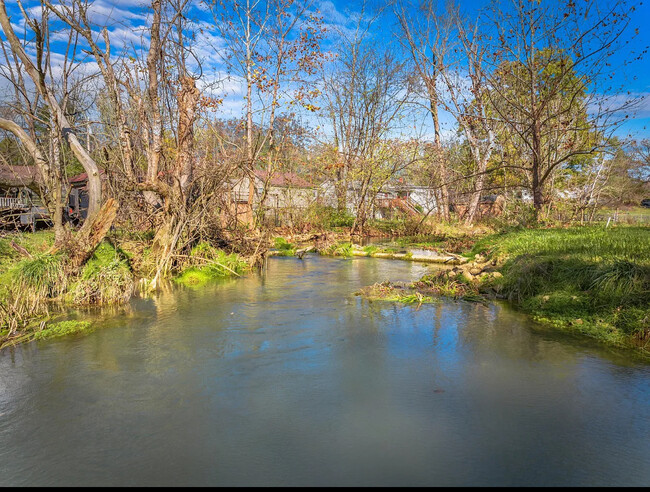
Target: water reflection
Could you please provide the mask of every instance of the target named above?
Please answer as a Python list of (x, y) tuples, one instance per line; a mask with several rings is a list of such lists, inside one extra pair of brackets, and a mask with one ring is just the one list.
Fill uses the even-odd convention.
[(90, 334), (26, 345), (0, 354), (0, 485), (586, 485), (646, 485), (650, 478), (650, 368), (639, 362), (620, 364), (623, 356), (534, 329), (527, 319), (501, 305), (482, 305), (448, 301), (417, 307), (365, 301), (350, 294), (360, 287), (377, 281), (417, 279), (431, 266), (366, 258), (338, 259), (309, 256), (304, 259), (273, 258), (265, 273), (200, 289), (170, 288), (154, 298), (134, 300), (129, 310), (103, 318), (105, 327)]

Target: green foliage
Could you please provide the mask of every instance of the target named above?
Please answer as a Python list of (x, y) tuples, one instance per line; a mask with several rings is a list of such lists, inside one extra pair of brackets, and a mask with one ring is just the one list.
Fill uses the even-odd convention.
[(294, 249), (294, 245), (288, 242), (285, 238), (281, 237), (277, 237), (275, 238), (274, 239), (274, 246), (276, 249), (283, 250), (289, 250)]
[(368, 256), (370, 256), (374, 253), (380, 251), (380, 250), (381, 249), (376, 246), (372, 245), (368, 245), (364, 247), (363, 250)]
[(93, 255), (85, 264), (78, 280), (70, 292), (71, 299), (76, 304), (99, 304), (125, 302), (131, 297), (134, 287), (133, 273), (125, 256), (108, 242), (104, 241), (96, 249)]
[(274, 246), (278, 251), (279, 256), (291, 256), (295, 255), (296, 248), (294, 244), (288, 242), (285, 238), (281, 237), (275, 237), (274, 240)]
[(241, 275), (251, 269), (246, 261), (234, 252), (229, 254), (206, 243), (202, 242), (195, 246), (190, 253), (188, 263), (178, 276), (175, 279), (176, 282), (188, 285), (201, 285), (215, 279)]
[(339, 242), (332, 245), (320, 253), (322, 254), (338, 256), (349, 257), (353, 257), (353, 248), (351, 242)]
[(355, 217), (346, 210), (341, 211), (334, 207), (326, 206), (322, 206), (315, 204), (309, 207), (308, 214), (309, 222), (313, 225), (327, 230), (340, 227), (352, 227)]
[(87, 321), (68, 320), (55, 323), (49, 324), (42, 330), (34, 332), (33, 339), (36, 340), (56, 337), (63, 336), (82, 331), (84, 331), (91, 327), (91, 323)]

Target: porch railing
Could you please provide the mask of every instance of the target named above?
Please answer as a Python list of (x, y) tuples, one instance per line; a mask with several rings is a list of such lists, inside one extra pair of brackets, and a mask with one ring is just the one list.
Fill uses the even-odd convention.
[(0, 209), (18, 209), (27, 208), (27, 206), (21, 198), (5, 197), (0, 197)]

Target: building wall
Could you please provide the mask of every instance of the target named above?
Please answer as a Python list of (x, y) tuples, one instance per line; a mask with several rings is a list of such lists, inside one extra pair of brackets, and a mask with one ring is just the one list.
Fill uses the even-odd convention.
[(421, 206), (425, 212), (434, 212), (437, 208), (437, 204), (435, 196), (434, 190), (430, 188), (413, 188), (409, 190), (409, 196), (412, 201), (416, 204)]

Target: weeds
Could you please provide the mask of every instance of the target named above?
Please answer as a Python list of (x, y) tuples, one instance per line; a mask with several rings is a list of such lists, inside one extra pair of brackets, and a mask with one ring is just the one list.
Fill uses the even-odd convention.
[(245, 260), (235, 253), (229, 254), (206, 243), (200, 243), (193, 248), (189, 256), (186, 258), (180, 273), (174, 280), (180, 283), (187, 285), (201, 285), (211, 280), (221, 278), (233, 276), (239, 276), (250, 270), (250, 266)]
[(130, 267), (124, 255), (117, 250), (107, 241), (98, 246), (93, 255), (85, 264), (79, 279), (71, 290), (71, 297), (74, 304), (96, 304), (119, 303), (127, 301), (132, 295), (134, 288), (134, 278)]
[(353, 247), (351, 242), (339, 242), (331, 245), (325, 249), (321, 251), (321, 254), (328, 255), (347, 257), (353, 257)]
[(295, 256), (296, 248), (294, 244), (290, 243), (282, 237), (276, 237), (274, 240), (274, 246), (277, 251), (279, 256)]

